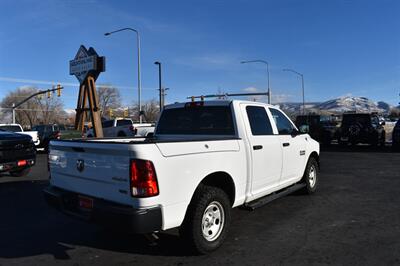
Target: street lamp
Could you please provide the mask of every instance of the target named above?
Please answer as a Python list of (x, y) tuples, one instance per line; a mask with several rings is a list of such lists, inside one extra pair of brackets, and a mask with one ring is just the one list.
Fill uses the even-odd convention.
[(271, 95), (270, 82), (269, 67), (269, 63), (267, 61), (263, 60), (251, 60), (247, 61), (241, 61), (242, 64), (249, 63), (261, 63), (266, 64), (267, 75), (268, 89), (268, 104), (271, 104)]
[(137, 37), (137, 48), (138, 66), (138, 95), (139, 119), (139, 123), (142, 123), (142, 114), (141, 95), (141, 73), (140, 54), (140, 36), (139, 32), (135, 29), (131, 28), (124, 28), (110, 32), (105, 33), (105, 34), (103, 35), (108, 36), (114, 33), (127, 30), (135, 32)]
[(159, 75), (159, 97), (160, 113), (162, 110), (164, 105), (163, 100), (162, 82), (161, 67), (161, 63), (158, 61), (154, 62), (155, 65), (158, 65)]
[(305, 101), (304, 84), (304, 78), (303, 74), (300, 73), (294, 70), (290, 69), (283, 69), (283, 71), (286, 71), (294, 73), (299, 76), (301, 77), (302, 83), (302, 90), (303, 106), (303, 111), (302, 113), (304, 116), (305, 112)]

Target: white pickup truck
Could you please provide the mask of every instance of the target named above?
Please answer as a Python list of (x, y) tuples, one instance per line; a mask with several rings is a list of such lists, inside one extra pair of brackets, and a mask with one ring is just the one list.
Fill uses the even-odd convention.
[(52, 141), (49, 155), (50, 175), (50, 186), (43, 191), (47, 202), (65, 213), (100, 223), (115, 223), (118, 229), (127, 224), (132, 232), (141, 233), (149, 233), (180, 227), (180, 234), (196, 252), (209, 253), (219, 247), (225, 238), (231, 221), (231, 209), (240, 205), (253, 209), (271, 200), (299, 189), (312, 194), (317, 187), (319, 164), (319, 144), (308, 135), (300, 133), (290, 119), (281, 111), (273, 106), (261, 103), (234, 100), (179, 103), (166, 106), (159, 119), (154, 136), (149, 138), (92, 139), (69, 141)]
[(24, 131), (21, 125), (19, 124), (0, 124), (0, 129), (7, 131), (10, 131), (15, 133), (27, 135), (31, 136), (33, 142), (37, 147), (40, 143), (40, 140), (38, 136), (38, 131)]
[[(120, 137), (139, 136), (143, 136), (152, 135), (154, 132), (154, 125), (150, 123), (135, 123), (129, 118), (117, 118), (103, 121), (102, 124), (103, 133), (104, 137)], [(93, 129), (89, 129), (86, 134), (87, 137), (90, 138), (94, 136)]]

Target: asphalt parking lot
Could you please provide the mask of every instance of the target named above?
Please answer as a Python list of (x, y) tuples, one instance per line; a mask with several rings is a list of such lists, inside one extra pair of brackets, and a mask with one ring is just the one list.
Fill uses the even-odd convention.
[(117, 233), (67, 217), (48, 207), (43, 199), (41, 191), (47, 183), (46, 155), (38, 154), (38, 163), (26, 178), (13, 178), (6, 175), (0, 175), (0, 265), (86, 265), (90, 264), (103, 265), (228, 265), (313, 265), (317, 264), (350, 265), (400, 265), (400, 153), (391, 153), (389, 148), (372, 149), (366, 146), (353, 148), (329, 148), (321, 153), (321, 173), (318, 191), (314, 196), (294, 195), (286, 196), (252, 212), (241, 209), (234, 209), (231, 230), (225, 244), (213, 254), (205, 256), (191, 256), (180, 241), (175, 230), (159, 234), (160, 239), (157, 245), (152, 245), (142, 236)]

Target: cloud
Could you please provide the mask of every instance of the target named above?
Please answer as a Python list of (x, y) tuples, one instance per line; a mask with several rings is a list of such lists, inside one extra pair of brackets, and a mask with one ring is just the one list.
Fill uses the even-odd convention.
[(225, 69), (232, 66), (237, 65), (240, 61), (240, 57), (230, 54), (223, 54), (217, 53), (219, 54), (205, 54), (196, 56), (182, 57), (174, 59), (175, 64), (196, 68), (209, 69)]
[[(271, 96), (271, 100), (273, 104), (287, 102), (291, 100), (293, 96), (294, 95), (284, 94), (274, 94), (272, 90)], [(262, 102), (266, 102), (268, 101), (268, 97), (266, 96), (260, 96), (256, 95), (254, 96), (250, 96), (249, 95), (248, 100)], [(258, 93), (265, 92), (265, 90), (262, 90), (255, 87), (248, 87), (241, 90), (247, 93)]]

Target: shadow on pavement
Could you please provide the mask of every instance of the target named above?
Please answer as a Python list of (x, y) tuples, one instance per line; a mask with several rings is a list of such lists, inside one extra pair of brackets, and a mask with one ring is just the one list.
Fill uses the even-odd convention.
[(173, 231), (160, 234), (158, 244), (153, 246), (144, 235), (130, 235), (125, 233), (108, 230), (102, 227), (75, 220), (48, 207), (42, 196), (42, 189), (46, 186), (47, 182), (20, 181), (0, 184), (0, 208), (2, 212), (0, 222), (0, 258), (15, 258), (46, 254), (51, 254), (57, 259), (65, 260), (70, 258), (67, 251), (73, 249), (77, 246), (83, 246), (125, 253), (133, 253), (164, 256), (183, 256), (187, 254), (178, 237)]
[(324, 151), (331, 152), (366, 152), (364, 153), (372, 152), (377, 153), (375, 152), (382, 153), (399, 153), (399, 151), (396, 151), (392, 149), (391, 145), (387, 145), (383, 147), (381, 146), (374, 146), (361, 144), (355, 145), (348, 145), (344, 146), (336, 144), (332, 144), (328, 146), (322, 146), (321, 144), (321, 151), (324, 152)]

